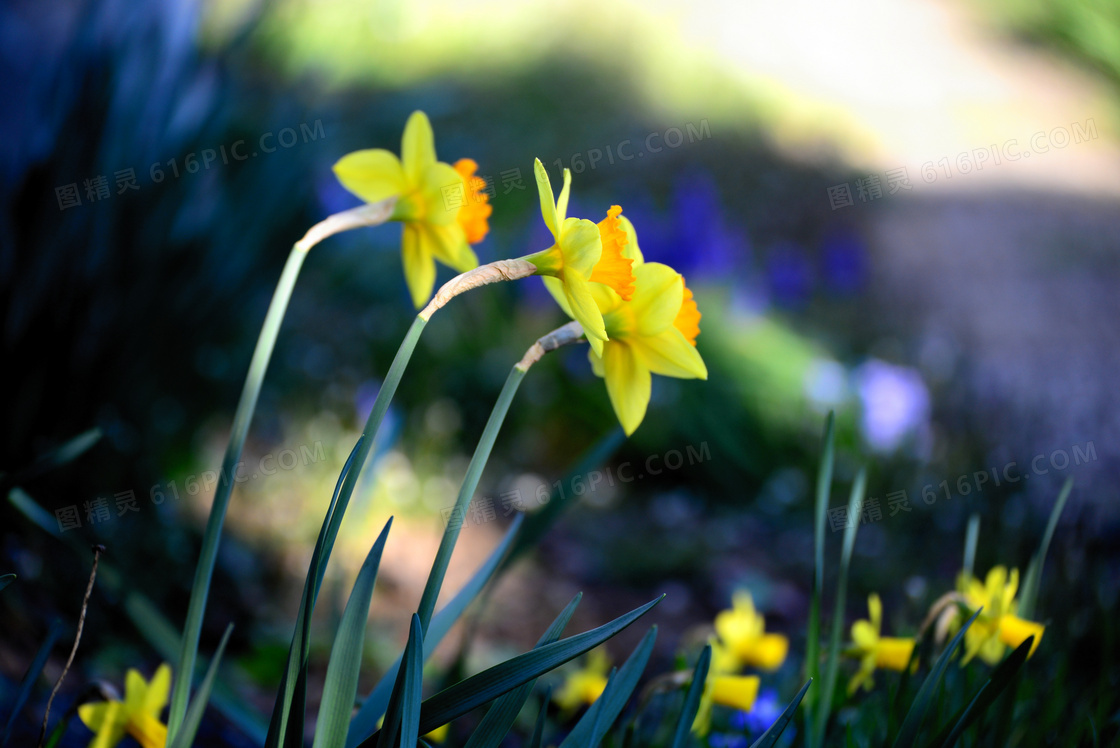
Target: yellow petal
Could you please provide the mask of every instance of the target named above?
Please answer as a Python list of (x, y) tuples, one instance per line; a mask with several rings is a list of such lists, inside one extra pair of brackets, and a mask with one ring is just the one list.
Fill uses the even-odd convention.
[(141, 674), (136, 669), (130, 669), (126, 671), (125, 684), (125, 704), (129, 714), (143, 710), (147, 701), (148, 691), (148, 685)]
[(562, 222), (558, 244), (562, 253), (565, 271), (574, 270), (586, 279), (590, 277), (602, 254), (602, 242), (598, 226), (589, 220), (584, 219), (568, 218)]
[(595, 375), (601, 378), (605, 377), (605, 371), (602, 359), (600, 355), (596, 354), (594, 350), (588, 350), (588, 356), (592, 370)]
[(449, 733), (449, 724), (445, 724), (436, 728), (423, 736), (428, 742), (442, 743), (447, 740)]
[(384, 149), (366, 149), (347, 154), (334, 164), (333, 171), (343, 187), (368, 203), (374, 203), (400, 194), (407, 189), (407, 183), (401, 163), (396, 155)]
[(158, 719), (163, 709), (167, 705), (170, 692), (172, 671), (168, 664), (163, 663), (157, 669), (148, 685), (147, 693), (143, 705), (144, 712)]
[(456, 222), (462, 203), (466, 199), (464, 182), (458, 172), (447, 163), (437, 162), (427, 166), (423, 172), (419, 182), (421, 187), (421, 197), (424, 207), (423, 213), (420, 217), (427, 223), (438, 225), (452, 224)]
[(644, 263), (635, 270), (635, 292), (629, 308), (636, 320), (637, 332), (641, 335), (651, 337), (659, 334), (672, 326), (683, 302), (683, 282), (680, 274), (668, 266), (660, 263)]
[(717, 637), (709, 637), (708, 642), (712, 650), (709, 671), (709, 677), (718, 674), (736, 674), (743, 667), (743, 663), (730, 647), (724, 646)]
[(423, 307), (431, 296), (435, 281), (436, 271), (434, 260), (432, 256), (432, 237), (415, 225), (409, 223), (404, 225), (402, 237), (402, 259), (405, 277), (414, 304), (418, 309)]
[(123, 738), (125, 734), (126, 716), (126, 708), (123, 702), (115, 701), (82, 704), (77, 710), (81, 720), (95, 735), (88, 748), (114, 748)]
[(558, 228), (560, 224), (557, 218), (555, 199), (547, 173), (539, 158), (534, 161), (534, 172), (537, 184), (543, 219), (555, 239), (558, 239)]
[(167, 739), (167, 727), (157, 719), (142, 712), (131, 714), (127, 724), (127, 732), (144, 748), (165, 748)]
[(744, 711), (748, 711), (753, 707), (759, 691), (760, 680), (758, 676), (729, 676), (725, 675), (712, 677), (711, 699), (713, 703)]
[(1028, 637), (1035, 636), (1028, 657), (1033, 655), (1039, 644), (1045, 629), (1044, 625), (1023, 619), (1013, 615), (1004, 615), (999, 622), (999, 638), (1003, 643), (1015, 648), (1022, 644)]
[(419, 110), (412, 113), (407, 122), (402, 136), (401, 159), (405, 175), (415, 184), (420, 182), (428, 168), (437, 161), (434, 143), (434, 135), (429, 121), (425, 113)]
[(626, 434), (631, 436), (642, 421), (647, 409), (651, 393), (651, 376), (649, 370), (640, 363), (630, 347), (621, 341), (609, 341), (604, 345), (603, 358), (606, 383), (609, 397), (616, 414)]
[(996, 665), (1002, 660), (1006, 650), (1005, 644), (996, 636), (985, 640), (979, 650), (979, 657), (985, 662), (990, 665)]
[(573, 318), (579, 322), (592, 349), (598, 354), (602, 355), (602, 347), (607, 338), (602, 316), (589, 289), (589, 283), (577, 273), (565, 270), (561, 279), (565, 296)]
[(563, 171), (563, 184), (561, 192), (556, 205), (556, 211), (557, 225), (562, 225), (566, 219), (566, 212), (568, 207), (571, 181), (571, 174), (569, 169), (565, 168)]
[(772, 671), (778, 669), (783, 664), (788, 652), (789, 646), (788, 638), (780, 634), (764, 634), (755, 640), (750, 650), (749, 656), (745, 658), (747, 664), (762, 670)]
[(851, 633), (851, 637), (856, 646), (863, 650), (871, 650), (876, 647), (879, 639), (879, 629), (870, 622), (866, 620), (858, 620), (852, 624)]
[(1017, 567), (1010, 571), (1009, 579), (1003, 593), (1002, 608), (1001, 612), (1007, 612), (1012, 606), (1017, 590), (1019, 582), (1019, 573)]
[(563, 282), (559, 278), (548, 276), (540, 276), (546, 288), (567, 316), (574, 319), (574, 316), (568, 303), (564, 290)]
[(463, 228), (457, 223), (445, 225), (433, 225), (419, 222), (416, 227), (425, 238), (423, 243), (429, 247), (434, 258), (460, 272), (465, 272), (478, 266), (477, 257), (467, 241)]
[(872, 593), (868, 600), (869, 616), (871, 624), (874, 627), (877, 634), (881, 632), (882, 612), (882, 605), (878, 594)]
[(568, 676), (559, 690), (554, 696), (554, 700), (564, 711), (571, 711), (592, 703), (602, 694), (607, 684), (607, 676), (581, 670), (575, 672)]
[(876, 656), (876, 665), (880, 667), (901, 672), (907, 668), (915, 643), (914, 639), (907, 638), (881, 637), (879, 641)]
[(635, 268), (644, 263), (644, 258), (639, 246), (635, 230), (631, 221), (624, 215), (620, 217), (620, 223), (627, 236), (627, 242), (622, 251), (624, 257), (633, 260)]
[(697, 349), (687, 341), (677, 328), (671, 327), (660, 334), (652, 337), (634, 336), (630, 341), (641, 359), (652, 372), (659, 375), (687, 379), (707, 379), (708, 373), (705, 365)]

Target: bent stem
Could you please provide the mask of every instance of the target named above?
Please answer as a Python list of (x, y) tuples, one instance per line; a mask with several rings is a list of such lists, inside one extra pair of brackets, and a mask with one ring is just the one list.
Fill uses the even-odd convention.
[(186, 715), (203, 619), (216, 560), (220, 537), (242, 451), (264, 378), (287, 307), (302, 265), (310, 249), (324, 239), (337, 233), (358, 227), (378, 225), (389, 219), (396, 201), (394, 197), (380, 203), (365, 205), (330, 216), (311, 228), (292, 248), (274, 293), (254, 351), (233, 421), (230, 438), (223, 460), (218, 484), (205, 529), (199, 560), (192, 587), (171, 700), (168, 721), (168, 742), (174, 741)]
[(489, 418), (461, 485), (457, 500), (444, 533), (417, 611), (424, 632), (426, 634), (462, 524), (456, 519), (464, 516), (476, 489), (484, 468), (513, 398), (522, 380), (532, 365), (547, 353), (565, 345), (579, 342), (584, 332), (577, 322), (570, 322), (538, 339), (528, 350), (521, 360), (512, 368)]
[(519, 279), (530, 276), (537, 272), (537, 267), (523, 258), (512, 260), (499, 260), (473, 269), (457, 276), (443, 285), (429, 303), (418, 315), (427, 322), (433, 314), (448, 303), (452, 298), (475, 288), (492, 283)]

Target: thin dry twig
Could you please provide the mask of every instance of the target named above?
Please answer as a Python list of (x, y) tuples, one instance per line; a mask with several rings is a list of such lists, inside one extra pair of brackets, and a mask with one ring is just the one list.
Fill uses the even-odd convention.
[(42, 748), (45, 736), (52, 704), (71, 666), (80, 642), (89, 601), (96, 577), (100, 555), (105, 552), (105, 546), (98, 544), (92, 547), (94, 557), (91, 572), (83, 600), (78, 623), (75, 639), (67, 661), (50, 695), (41, 727), (38, 743), (38, 748)]

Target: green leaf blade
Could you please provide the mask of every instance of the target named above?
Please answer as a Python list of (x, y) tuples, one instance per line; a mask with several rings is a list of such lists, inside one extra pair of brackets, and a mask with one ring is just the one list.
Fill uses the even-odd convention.
[[(535, 678), (501, 697), (491, 707), (470, 737), (464, 748), (498, 748), (513, 724), (528, 698), (536, 682)], [(582, 593), (578, 593), (557, 617), (538, 641), (534, 648), (539, 648), (558, 639), (574, 613), (582, 597)]]
[(807, 681), (795, 697), (787, 706), (781, 715), (750, 748), (772, 748), (776, 743), (788, 725), (809, 688), (812, 681)]
[(930, 703), (953, 654), (963, 639), (966, 632), (981, 612), (979, 608), (967, 621), (942, 653), (920, 688), (892, 744), (892, 748), (906, 748), (915, 744)]
[(642, 674), (652, 653), (657, 634), (657, 627), (653, 626), (647, 633), (623, 665), (610, 680), (608, 687), (587, 711), (560, 745), (560, 748), (574, 748), (586, 746), (597, 746), (626, 705)]
[(218, 669), (221, 660), (234, 625), (229, 623), (225, 631), (202, 682), (190, 703), (182, 721), (180, 729), (173, 742), (170, 742), (170, 748), (190, 748), (193, 743), (206, 708)]
[(345, 744), (357, 688), (365, 635), (365, 629), (381, 557), (392, 522), (391, 517), (369, 552), (360, 570), (345, 609), (332, 648), (325, 679), (313, 746), (317, 748), (331, 748)]
[(686, 748), (693, 723), (698, 711), (708, 673), (712, 651), (711, 645), (707, 644), (702, 651), (694, 671), (677, 723), (671, 748)]

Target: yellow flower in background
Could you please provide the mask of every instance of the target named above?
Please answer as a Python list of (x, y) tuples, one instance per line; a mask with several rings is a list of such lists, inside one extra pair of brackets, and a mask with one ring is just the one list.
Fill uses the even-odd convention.
[(873, 686), (873, 674), (876, 669), (883, 668), (902, 672), (906, 669), (915, 645), (915, 639), (909, 638), (881, 637), (882, 611), (881, 600), (877, 594), (871, 594), (868, 600), (869, 620), (857, 620), (851, 628), (851, 637), (855, 646), (845, 654), (859, 657), (861, 661), (859, 670), (849, 683), (848, 688), (849, 694), (853, 693), (862, 685), (869, 691)]
[(431, 296), (436, 276), (435, 259), (463, 273), (478, 266), (477, 257), (469, 245), (481, 241), (488, 231), (488, 219), (492, 208), (488, 203), (484, 180), (474, 176), (477, 165), (471, 159), (463, 159), (453, 167), (437, 160), (431, 124), (423, 112), (417, 111), (410, 116), (403, 133), (400, 158), (385, 149), (366, 149), (347, 154), (334, 165), (334, 173), (345, 188), (369, 204), (395, 197), (396, 203), (390, 219), (403, 223), (402, 256), (406, 280), (415, 306), (422, 307)]
[(562, 710), (569, 712), (594, 703), (606, 688), (610, 666), (610, 660), (604, 652), (597, 649), (588, 654), (584, 667), (568, 674), (559, 690), (554, 694), (553, 699)]
[[(1041, 624), (1016, 617), (1018, 605), (1015, 599), (1019, 581), (1018, 569), (1012, 569), (1009, 573), (1005, 566), (996, 566), (990, 570), (984, 582), (962, 573), (958, 580), (958, 591), (972, 610), (984, 608), (965, 634), (965, 654), (962, 660), (962, 666), (978, 655), (988, 664), (995, 665), (1003, 658), (1007, 647), (1017, 647), (1029, 637), (1035, 636), (1028, 657), (1032, 655), (1038, 646), (1045, 627)], [(963, 619), (958, 619), (958, 626), (963, 624)]]
[(755, 609), (751, 595), (744, 591), (736, 591), (733, 596), (731, 609), (722, 611), (715, 618), (714, 626), (720, 641), (741, 666), (748, 666), (771, 671), (780, 667), (786, 658), (789, 646), (788, 638), (779, 634), (769, 634), (765, 632), (764, 618)]
[(450, 728), (450, 723), (441, 726), (422, 736), (425, 739), (430, 742), (439, 743), (445, 743), (448, 737)]
[(602, 314), (592, 290), (612, 288), (629, 297), (634, 282), (630, 269), (632, 261), (622, 256), (621, 247), (614, 233), (606, 243), (600, 227), (591, 221), (567, 216), (571, 177), (569, 170), (564, 169), (564, 181), (559, 199), (555, 199), (547, 172), (538, 158), (534, 165), (543, 218), (554, 239), (554, 246), (524, 258), (538, 269), (536, 274), (543, 276), (546, 286), (567, 314), (580, 323), (593, 351), (600, 354), (608, 337)]
[(128, 734), (144, 748), (164, 748), (167, 737), (167, 728), (160, 720), (161, 713), (168, 702), (172, 674), (169, 665), (163, 663), (156, 671), (150, 682), (146, 682), (137, 670), (129, 669), (126, 675), (124, 701), (113, 700), (83, 704), (78, 709), (79, 718), (96, 735), (89, 744), (90, 748), (113, 748)]
[(743, 711), (750, 711), (753, 707), (758, 695), (760, 684), (760, 677), (751, 675), (732, 675), (716, 672), (710, 668), (705, 684), (697, 714), (691, 728), (692, 732), (704, 736), (710, 731), (712, 705), (724, 706)]

